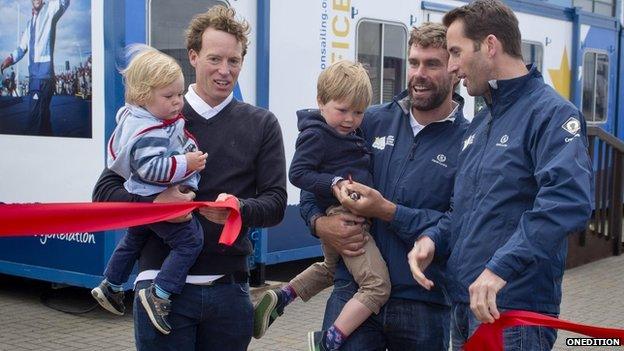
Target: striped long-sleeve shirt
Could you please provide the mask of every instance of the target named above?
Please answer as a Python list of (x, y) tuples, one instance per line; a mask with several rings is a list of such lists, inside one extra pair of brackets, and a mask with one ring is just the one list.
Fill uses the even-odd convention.
[(117, 126), (110, 138), (107, 149), (108, 153), (107, 164), (109, 168), (126, 179), (124, 186), (131, 193), (144, 196), (152, 195), (161, 192), (171, 185), (182, 184), (197, 190), (200, 174), (188, 171), (185, 153), (198, 150), (196, 141), (192, 135), (185, 130), (185, 121), (181, 114), (173, 120), (162, 120), (155, 117), (146, 110), (136, 106), (127, 104), (117, 111)]

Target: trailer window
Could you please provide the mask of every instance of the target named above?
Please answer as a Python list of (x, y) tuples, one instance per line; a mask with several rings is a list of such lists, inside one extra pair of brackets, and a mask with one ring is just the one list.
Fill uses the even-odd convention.
[(543, 48), (541, 43), (534, 42), (522, 41), (521, 48), (523, 57), (525, 64), (534, 64), (539, 71), (542, 72), (543, 54)]
[(581, 7), (583, 10), (611, 17), (615, 16), (615, 0), (573, 0), (573, 6), (577, 7)]
[(582, 102), (582, 110), (585, 117), (588, 122), (604, 122), (607, 118), (608, 90), (608, 80), (609, 58), (607, 54), (594, 52), (589, 51), (584, 54), (582, 83), (583, 81)]
[(195, 72), (188, 59), (188, 55), (186, 47), (185, 32), (186, 28), (194, 15), (204, 12), (211, 7), (218, 4), (227, 5), (225, 1), (211, 0), (206, 1), (184, 0), (171, 1), (169, 0), (151, 0), (149, 4), (148, 35), (148, 43), (155, 48), (173, 57), (179, 62), (184, 74), (186, 87), (195, 81)]
[(359, 21), (356, 33), (357, 39), (356, 55), (358, 60), (367, 68), (371, 81), (373, 93), (373, 104), (388, 102), (406, 87), (406, 81), (407, 31), (406, 26), (367, 20)]

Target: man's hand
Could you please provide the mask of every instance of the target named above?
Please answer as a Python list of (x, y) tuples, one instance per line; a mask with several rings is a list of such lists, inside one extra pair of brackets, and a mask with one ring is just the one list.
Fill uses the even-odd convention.
[[(214, 223), (219, 224), (225, 224), (226, 221), (230, 213), (231, 209), (222, 208), (200, 207), (198, 210), (205, 218)], [(230, 194), (224, 193), (220, 193), (215, 201), (215, 202), (219, 202), (224, 201), (230, 197), (234, 197), (235, 196)]]
[[(379, 191), (362, 184), (355, 182), (351, 183), (343, 182), (339, 190), (337, 197), (341, 204), (355, 214), (360, 216), (380, 219), (389, 223), (393, 219), (396, 211), (396, 205), (383, 197)], [(359, 198), (350, 197), (353, 192), (359, 194)]]
[(415, 242), (413, 249), (409, 252), (407, 257), (411, 272), (415, 280), (425, 289), (430, 290), (435, 284), (425, 276), (424, 272), (430, 264), (434, 256), (435, 250), (435, 243), (427, 236), (423, 236)]
[(369, 238), (363, 234), (362, 225), (366, 219), (349, 213), (341, 213), (333, 215), (316, 218), (315, 227), (316, 234), (323, 240), (324, 244), (331, 246), (342, 255), (351, 256), (357, 256), (361, 255), (365, 252), (363, 246)]
[[(195, 197), (195, 193), (191, 191), (182, 191), (179, 185), (177, 185), (168, 188), (159, 194), (153, 201), (155, 203), (182, 202), (188, 202), (192, 201)], [(166, 222), (172, 223), (180, 223), (189, 221), (192, 217), (192, 212), (190, 212), (183, 216), (171, 219)]]
[(507, 282), (486, 268), (474, 282), (469, 286), (470, 300), (470, 308), (480, 322), (492, 323), (501, 316), (496, 305), (496, 296), (499, 290), (503, 288)]

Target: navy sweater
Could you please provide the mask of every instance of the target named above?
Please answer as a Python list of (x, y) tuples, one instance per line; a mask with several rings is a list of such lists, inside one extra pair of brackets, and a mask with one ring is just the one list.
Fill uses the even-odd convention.
[(347, 135), (339, 134), (330, 126), (326, 122), (318, 110), (314, 109), (297, 111), (299, 135), (296, 142), (296, 150), (290, 167), (289, 176), (291, 183), (302, 190), (308, 191), (314, 194), (318, 206), (324, 209), (339, 203), (332, 193), (331, 186), (332, 180), (336, 177), (342, 177), (348, 179), (350, 175), (353, 180), (372, 187), (372, 176), (370, 172), (370, 153), (359, 129)]
[[(199, 150), (209, 153), (206, 166), (201, 175), (196, 201), (214, 201), (220, 192), (233, 194), (241, 200), (243, 226), (239, 237), (232, 247), (227, 247), (217, 244), (223, 226), (207, 221), (203, 216), (198, 216), (204, 230), (204, 248), (189, 273), (194, 275), (223, 274), (239, 271), (247, 271), (247, 257), (251, 252), (251, 244), (247, 237), (248, 227), (267, 227), (276, 225), (282, 220), (286, 205), (286, 172), (284, 150), (281, 131), (277, 119), (271, 112), (233, 99), (218, 115), (207, 120), (199, 115), (186, 102), (182, 113), (187, 120), (187, 128), (197, 139)], [(128, 193), (123, 186), (124, 179), (106, 168), (94, 188), (93, 201), (152, 201), (154, 197), (143, 197)], [(161, 239), (153, 234), (143, 249), (139, 261), (139, 270), (159, 269), (170, 250)]]

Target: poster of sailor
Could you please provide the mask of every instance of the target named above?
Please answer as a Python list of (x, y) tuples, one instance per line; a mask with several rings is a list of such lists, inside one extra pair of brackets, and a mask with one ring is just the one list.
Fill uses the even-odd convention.
[(0, 45), (0, 68), (2, 83), (0, 89), (0, 134), (31, 136), (86, 138), (92, 138), (92, 62), (91, 39), (91, 0), (0, 0)]

